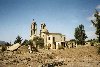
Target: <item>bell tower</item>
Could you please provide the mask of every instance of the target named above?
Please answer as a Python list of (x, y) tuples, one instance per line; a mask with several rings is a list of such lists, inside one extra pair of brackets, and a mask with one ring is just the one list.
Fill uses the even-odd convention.
[(47, 31), (45, 23), (42, 23), (41, 25), (40, 36), (40, 37), (44, 37), (44, 35), (42, 35), (48, 33), (48, 29)]
[(43, 23), (41, 25), (40, 34), (40, 38), (41, 36), (44, 40), (44, 46), (48, 45), (47, 44), (47, 33), (49, 33), (46, 27), (46, 25), (47, 24)]
[(37, 25), (35, 21), (34, 22), (34, 18), (31, 25), (31, 36), (34, 36), (35, 35), (36, 37), (37, 33)]

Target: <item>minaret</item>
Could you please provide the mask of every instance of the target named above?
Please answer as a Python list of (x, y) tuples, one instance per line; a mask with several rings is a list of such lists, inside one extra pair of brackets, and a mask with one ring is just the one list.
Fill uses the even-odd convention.
[(31, 36), (36, 36), (37, 34), (37, 25), (35, 21), (34, 22), (34, 18), (31, 25)]

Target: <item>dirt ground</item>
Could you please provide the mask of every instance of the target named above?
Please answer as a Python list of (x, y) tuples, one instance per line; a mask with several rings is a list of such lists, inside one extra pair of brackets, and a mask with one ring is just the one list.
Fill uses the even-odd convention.
[(58, 50), (47, 50), (39, 49), (39, 52), (34, 52), (30, 54), (26, 48), (25, 47), (21, 47), (18, 51), (10, 52), (11, 51), (6, 51), (2, 53), (0, 53), (0, 67), (100, 67), (100, 55), (98, 55), (97, 51), (97, 47), (93, 46), (79, 46), (81, 47), (73, 48), (69, 48), (69, 49), (67, 48), (63, 50), (64, 49)]

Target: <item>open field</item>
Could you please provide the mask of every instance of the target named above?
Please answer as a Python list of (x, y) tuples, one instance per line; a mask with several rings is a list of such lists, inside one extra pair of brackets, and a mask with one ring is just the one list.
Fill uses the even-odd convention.
[[(67, 48), (63, 50), (64, 49), (60, 50), (46, 50), (40, 49), (39, 52), (28, 53), (28, 50), (26, 50), (27, 47), (20, 47), (18, 50), (18, 51), (11, 52), (9, 51), (5, 51), (4, 53), (0, 53), (0, 67), (43, 67), (41, 66), (46, 67), (100, 67), (100, 55), (97, 54), (97, 47), (91, 46), (82, 46), (75, 48), (71, 48), (69, 49)], [(23, 49), (21, 48), (25, 48)]]

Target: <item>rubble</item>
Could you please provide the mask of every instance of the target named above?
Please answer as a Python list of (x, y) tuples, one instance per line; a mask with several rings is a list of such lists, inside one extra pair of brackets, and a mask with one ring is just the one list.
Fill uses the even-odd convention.
[(7, 50), (12, 51), (16, 50), (17, 48), (21, 46), (19, 43), (17, 43), (13, 45), (8, 47)]
[(42, 49), (38, 51), (40, 52), (37, 52), (29, 53), (27, 49), (29, 47), (27, 46), (21, 46), (16, 50), (18, 51), (5, 51), (1, 53), (0, 54), (0, 67), (78, 67), (76, 66), (81, 67), (99, 67), (100, 65), (100, 55), (98, 55), (96, 51), (97, 51), (97, 48), (93, 46), (86, 46), (82, 47), (84, 46), (77, 48), (73, 48), (62, 50), (44, 50)]

